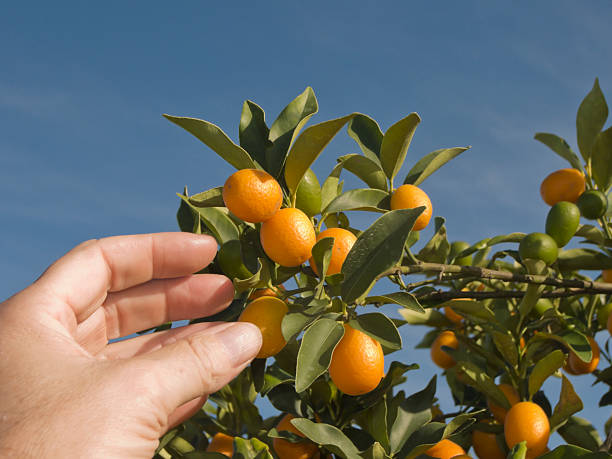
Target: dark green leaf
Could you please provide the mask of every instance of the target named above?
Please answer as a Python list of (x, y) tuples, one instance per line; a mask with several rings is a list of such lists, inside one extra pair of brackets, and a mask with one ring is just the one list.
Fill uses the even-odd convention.
[(538, 360), (532, 372), (529, 377), (528, 386), (529, 395), (530, 399), (539, 390), (546, 379), (555, 373), (558, 369), (562, 367), (565, 360), (565, 354), (560, 350), (555, 350), (546, 356)]
[[(185, 200), (181, 200), (176, 216), (179, 229), (183, 232), (192, 232), (198, 234), (197, 228), (200, 226), (200, 220), (199, 216)], [(187, 190), (185, 188), (185, 195)]]
[(572, 385), (566, 377), (562, 374), (562, 385), (559, 402), (555, 407), (552, 415), (549, 421), (551, 432), (555, 430), (566, 422), (569, 417), (575, 413), (583, 409), (583, 404), (580, 398), (576, 393)]
[(599, 189), (605, 193), (612, 185), (612, 127), (598, 134), (594, 142), (592, 150), (592, 175)]
[(342, 163), (338, 163), (334, 168), (326, 180), (325, 180), (321, 189), (321, 209), (325, 209), (339, 194), (339, 180), (340, 174), (342, 170)]
[(382, 139), (380, 158), (383, 169), (388, 178), (392, 180), (400, 169), (406, 156), (406, 154), (417, 126), (421, 120), (417, 113), (412, 113), (388, 128)]
[(297, 358), (296, 375), (296, 383), (295, 388), (298, 393), (305, 390), (321, 375), (328, 369), (331, 359), (333, 351), (344, 334), (344, 329), (341, 324), (331, 319), (321, 318), (311, 325), (304, 334)]
[(598, 78), (596, 78), (592, 89), (587, 95), (581, 103), (578, 109), (576, 121), (577, 133), (577, 142), (582, 156), (586, 161), (591, 157), (593, 144), (597, 136), (603, 127), (608, 115), (608, 108), (603, 94), (599, 86)]
[(189, 206), (194, 210), (194, 213), (198, 214), (205, 224), (208, 229), (212, 232), (218, 243), (222, 244), (228, 241), (238, 239), (239, 237), (239, 232), (237, 227), (229, 216), (227, 209), (216, 207), (196, 207), (191, 204), (186, 196), (178, 194), (178, 196)]
[(306, 172), (323, 150), (336, 134), (354, 115), (354, 114), (343, 117), (323, 122), (309, 127), (296, 139), (287, 155), (285, 170), (285, 180), (291, 196), (295, 195), (299, 183)]
[(589, 249), (569, 249), (567, 250), (560, 250), (557, 262), (559, 268), (563, 271), (588, 270), (595, 270), (612, 269), (612, 258), (600, 252)]
[(435, 232), (430, 240), (421, 250), (418, 254), (418, 258), (422, 261), (436, 263), (445, 263), (450, 251), (450, 245), (447, 239), (446, 234), (445, 219), (441, 217), (435, 217)]
[(220, 128), (213, 124), (206, 121), (194, 118), (184, 117), (177, 117), (164, 114), (165, 118), (181, 127), (189, 132), (205, 144), (220, 156), (237, 169), (256, 168), (256, 165), (248, 153), (241, 147), (235, 144)]
[(378, 305), (391, 304), (396, 304), (408, 309), (418, 312), (422, 314), (426, 312), (425, 311), (418, 301), (415, 296), (407, 292), (393, 292), (391, 293), (367, 297), (365, 300), (365, 304), (374, 304)]
[(250, 156), (262, 166), (266, 166), (266, 150), (269, 143), (268, 138), (269, 134), (269, 130), (265, 122), (265, 114), (262, 108), (253, 102), (248, 100), (244, 102), (239, 127), (239, 138), (240, 144), (250, 155)]
[(196, 195), (189, 196), (189, 203), (196, 207), (225, 207), (225, 205), (222, 197), (222, 193), (223, 187), (216, 187), (200, 193), (194, 194)]
[(560, 343), (561, 344), (572, 349), (577, 356), (579, 358), (583, 361), (589, 363), (592, 359), (592, 350), (589, 342), (585, 335), (575, 330), (563, 330), (557, 334), (553, 334), (542, 332), (540, 332), (533, 338), (538, 340), (543, 339), (550, 339)]
[(321, 239), (313, 246), (312, 251), (312, 256), (314, 260), (322, 282), (323, 282), (328, 269), (332, 254), (332, 248), (334, 244), (334, 237), (326, 237)]
[(385, 450), (380, 443), (376, 442), (369, 447), (366, 451), (362, 452), (360, 457), (363, 459), (391, 459), (391, 457), (386, 454)]
[(363, 210), (368, 211), (383, 212), (389, 208), (389, 193), (377, 189), (367, 188), (365, 189), (354, 189), (346, 191), (333, 199), (322, 212), (323, 215), (327, 214), (352, 210)]
[(350, 459), (359, 457), (359, 452), (353, 443), (337, 428), (331, 425), (323, 423), (316, 423), (304, 418), (291, 419), (291, 423), (302, 433), (311, 440), (316, 443), (323, 446), (330, 451), (341, 457)]
[(384, 314), (377, 312), (358, 315), (355, 319), (350, 320), (349, 324), (354, 328), (361, 331), (379, 342), (384, 347), (396, 350), (402, 348), (402, 341), (399, 332), (393, 322)]
[(493, 379), (489, 376), (474, 363), (461, 361), (457, 363), (457, 367), (461, 369), (463, 373), (463, 377), (468, 379), (471, 385), (484, 394), (487, 398), (492, 400), (496, 404), (506, 409), (510, 409), (510, 405), (504, 394), (495, 383)]
[(343, 156), (338, 159), (343, 168), (354, 174), (365, 182), (369, 187), (379, 189), (385, 191), (389, 190), (386, 177), (379, 163), (362, 155), (353, 154)]
[(567, 445), (563, 445), (557, 447), (552, 451), (541, 456), (537, 459), (574, 459), (579, 457), (585, 459), (609, 459), (610, 457), (609, 453), (602, 452), (594, 453), (588, 450), (586, 450), (577, 446)]
[(518, 364), (518, 352), (515, 340), (509, 332), (504, 333), (494, 330), (490, 332), (493, 339), (494, 344), (497, 349), (507, 362), (516, 367)]
[(404, 184), (411, 184), (417, 186), (421, 184), (425, 179), (449, 161), (470, 148), (469, 146), (467, 147), (463, 147), (445, 148), (434, 151), (421, 158), (411, 169), (408, 173), (404, 181)]
[(263, 389), (265, 380), (266, 359), (259, 359), (257, 358), (252, 361), (250, 366), (251, 374), (253, 381), (255, 391), (259, 392)]
[(602, 443), (601, 439), (596, 429), (586, 420), (582, 418), (574, 416), (571, 416), (566, 423), (558, 429), (558, 432), (565, 441), (573, 445), (579, 446), (591, 451), (597, 451)]
[(379, 163), (380, 152), (383, 136), (383, 134), (379, 126), (376, 121), (364, 114), (357, 114), (350, 122), (348, 126), (348, 133), (350, 137), (354, 139), (361, 149), (365, 156), (374, 161)]
[(356, 300), (367, 291), (380, 274), (397, 264), (401, 258), (407, 238), (417, 218), (423, 212), (424, 206), (413, 209), (401, 209), (388, 212), (380, 217), (365, 231), (357, 239), (343, 264), (342, 271), (345, 276), (342, 286), (342, 297), (346, 303), (350, 303)]
[(363, 416), (364, 429), (378, 442), (383, 446), (385, 450), (389, 450), (389, 435), (387, 425), (387, 409), (386, 400), (383, 398), (380, 402), (365, 412)]
[(536, 133), (534, 138), (547, 146), (560, 156), (568, 161), (573, 168), (582, 171), (582, 166), (578, 157), (571, 149), (568, 143), (562, 138), (554, 134), (546, 133)]
[(285, 163), (285, 159), (290, 146), (293, 140), (299, 133), (302, 127), (306, 124), (310, 117), (318, 111), (318, 104), (312, 88), (307, 87), (303, 93), (298, 96), (284, 108), (270, 128), (269, 139), (273, 144), (266, 149), (266, 160), (267, 170), (275, 177), (279, 176)]

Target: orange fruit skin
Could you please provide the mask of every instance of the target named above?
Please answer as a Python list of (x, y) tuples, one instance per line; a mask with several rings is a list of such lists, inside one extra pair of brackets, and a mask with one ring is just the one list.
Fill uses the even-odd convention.
[(421, 189), (413, 185), (405, 184), (396, 189), (391, 196), (390, 204), (391, 210), (414, 208), (422, 206), (426, 206), (423, 212), (417, 219), (412, 230), (419, 231), (425, 228), (428, 224), (432, 216), (433, 211), (431, 202), (427, 194)]
[(547, 447), (550, 431), (549, 421), (543, 409), (538, 405), (532, 402), (519, 402), (510, 409), (507, 414), (504, 423), (504, 433), (507, 445), (510, 449), (520, 442), (525, 441), (528, 450), (527, 457), (534, 458), (543, 453)]
[[(278, 297), (278, 291), (265, 287), (267, 288), (258, 289), (253, 291), (247, 299), (251, 301), (254, 300), (263, 296), (269, 296)], [(285, 290), (283, 286), (279, 285), (275, 287), (280, 290)]]
[(490, 433), (478, 430), (474, 430), (472, 433), (472, 445), (476, 454), (479, 459), (505, 459), (506, 455), (500, 447), (497, 441), (495, 433)]
[(466, 455), (465, 450), (460, 446), (452, 441), (447, 439), (444, 439), (439, 442), (424, 452), (427, 455), (437, 459), (449, 459), (454, 458), (459, 455)]
[(316, 236), (314, 228), (310, 220), (301, 210), (294, 208), (285, 208), (280, 210), (272, 217), (263, 223), (260, 230), (260, 240), (263, 248), (268, 257), (280, 265), (287, 267), (293, 267), (301, 265), (311, 257), (312, 248), (316, 242)]
[(282, 334), (281, 324), (283, 318), (287, 312), (288, 308), (285, 302), (276, 297), (264, 296), (255, 300), (248, 304), (239, 317), (239, 321), (252, 323), (259, 328), (262, 336), (262, 346), (256, 358), (266, 358), (275, 355), (285, 346), (286, 342)]
[(232, 457), (234, 452), (233, 437), (230, 436), (220, 432), (215, 434), (205, 450), (208, 452), (215, 452), (223, 454), (228, 457)]
[(461, 455), (454, 456), (453, 459), (472, 459), (471, 456), (470, 456), (466, 454), (459, 454)]
[(602, 278), (603, 282), (610, 283), (612, 283), (612, 269), (602, 270)]
[(552, 206), (558, 202), (565, 201), (576, 203), (579, 197), (585, 190), (585, 178), (582, 172), (572, 168), (566, 168), (553, 172), (545, 178), (541, 184), (540, 191), (542, 198), (548, 205)]
[(353, 328), (349, 324), (344, 324), (345, 333), (333, 352), (329, 370), (330, 377), (339, 390), (349, 395), (359, 395), (367, 393), (377, 387), (384, 374), (384, 354), (380, 343), (364, 333)]
[[(521, 401), (517, 392), (514, 387), (506, 383), (502, 383), (497, 387), (502, 391), (506, 397), (511, 406), (513, 406)], [(505, 418), (507, 414), (507, 410), (491, 401), (487, 399), (487, 405), (491, 413), (495, 419), (500, 423), (504, 423)]]
[(583, 362), (572, 350), (570, 353), (567, 364), (572, 373), (578, 375), (591, 373), (597, 368), (600, 357), (600, 351), (599, 347), (593, 338), (589, 336), (588, 339), (590, 343), (592, 352), (592, 358), (590, 362)]
[(444, 369), (451, 368), (456, 363), (452, 357), (441, 349), (442, 346), (445, 346), (457, 349), (459, 344), (454, 332), (450, 331), (444, 331), (433, 341), (431, 349), (431, 359), (435, 364)]
[(265, 221), (272, 217), (281, 207), (283, 196), (282, 190), (279, 184), (271, 175), (264, 171), (255, 169), (242, 169), (231, 175), (226, 181), (223, 187), (222, 196), (225, 204), (229, 211), (241, 220), (253, 223), (257, 223)]
[[(326, 275), (333, 275), (339, 273), (346, 258), (357, 238), (353, 233), (345, 229), (339, 228), (330, 228), (320, 232), (316, 239), (317, 242), (325, 238), (334, 237), (334, 242), (332, 248), (330, 263)], [(310, 261), (310, 266), (318, 277), (319, 274), (314, 260), (311, 256)]]
[[(273, 439), (273, 448), (280, 459), (311, 459), (318, 451), (318, 447), (313, 443), (292, 443), (286, 440), (278, 438)], [(301, 437), (305, 436), (289, 422), (295, 417), (292, 415), (287, 413), (281, 420), (276, 427), (277, 431), (289, 431)]]

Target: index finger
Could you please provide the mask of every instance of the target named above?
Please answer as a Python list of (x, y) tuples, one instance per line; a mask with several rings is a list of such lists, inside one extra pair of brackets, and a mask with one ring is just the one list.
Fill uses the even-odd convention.
[(120, 291), (153, 279), (159, 279), (179, 277), (194, 273), (208, 265), (214, 258), (217, 248), (217, 242), (210, 236), (175, 232), (110, 237), (85, 242), (73, 249), (53, 264), (48, 269), (35, 284), (44, 288), (72, 308), (78, 321), (83, 320), (102, 304), (108, 292)]

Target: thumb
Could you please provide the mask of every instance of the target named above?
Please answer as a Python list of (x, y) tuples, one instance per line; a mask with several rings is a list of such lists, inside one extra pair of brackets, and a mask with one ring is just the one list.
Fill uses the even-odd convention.
[(151, 383), (156, 387), (151, 387), (154, 401), (160, 404), (168, 416), (181, 405), (194, 399), (215, 392), (235, 378), (255, 357), (261, 346), (262, 338), (259, 329), (252, 324), (241, 322), (219, 323), (212, 327), (165, 346), (158, 350), (137, 357), (133, 360), (146, 360)]

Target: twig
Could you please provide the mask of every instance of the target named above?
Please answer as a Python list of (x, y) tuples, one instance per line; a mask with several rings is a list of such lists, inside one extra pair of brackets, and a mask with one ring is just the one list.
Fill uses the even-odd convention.
[[(422, 302), (429, 301), (444, 301), (462, 298), (477, 299), (500, 298), (521, 298), (525, 295), (525, 291), (498, 291), (486, 292), (458, 291), (448, 291), (438, 290), (433, 292), (429, 292), (421, 295), (415, 295), (418, 300)], [(611, 291), (609, 290), (600, 290), (596, 288), (570, 288), (568, 289), (558, 289), (550, 291), (546, 291), (541, 294), (541, 297), (548, 298), (557, 298), (575, 296), (585, 294), (601, 293)]]

